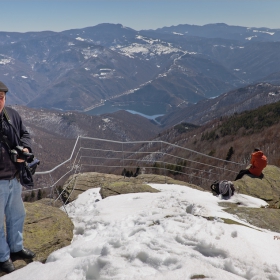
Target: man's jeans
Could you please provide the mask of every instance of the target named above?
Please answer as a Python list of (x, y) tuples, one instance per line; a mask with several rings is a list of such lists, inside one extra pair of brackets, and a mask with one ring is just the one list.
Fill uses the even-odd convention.
[[(21, 196), (22, 191), (22, 187), (16, 178), (11, 180), (0, 180), (0, 262), (3, 262), (9, 259), (10, 255), (10, 252), (17, 252), (23, 249), (23, 237), (22, 235), (25, 216), (25, 211), (23, 202)], [(5, 217), (6, 215), (6, 225), (7, 237), (6, 239), (4, 227)]]

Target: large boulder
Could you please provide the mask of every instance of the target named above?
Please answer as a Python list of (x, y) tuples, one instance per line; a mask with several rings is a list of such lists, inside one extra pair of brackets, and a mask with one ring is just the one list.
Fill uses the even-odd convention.
[(70, 244), (73, 236), (73, 231), (74, 227), (72, 222), (65, 212), (64, 212), (58, 208), (47, 205), (39, 201), (34, 203), (25, 203), (26, 215), (25, 223), (24, 228), (24, 245), (28, 248), (32, 249), (36, 254), (35, 260), (42, 262), (45, 262), (50, 253), (54, 251), (64, 247)]
[(228, 204), (224, 210), (225, 211), (229, 213), (237, 215), (239, 218), (246, 221), (252, 225), (261, 228), (270, 230), (276, 232), (280, 233), (280, 220), (279, 209), (265, 208), (257, 208), (243, 207), (239, 207), (239, 205), (231, 204), (233, 203), (228, 203)]
[[(24, 246), (30, 249), (36, 253), (36, 257), (32, 260), (44, 263), (49, 255), (53, 252), (70, 244), (73, 236), (73, 231), (74, 227), (70, 219), (65, 212), (56, 207), (48, 206), (43, 200), (31, 203), (25, 202), (26, 216), (23, 235), (24, 241)], [(23, 260), (15, 260), (14, 264), (17, 270), (29, 263)], [(4, 273), (0, 271), (0, 275), (1, 277)]]
[(263, 171), (264, 177), (261, 179), (256, 177), (252, 175), (245, 175), (240, 179), (233, 182), (239, 193), (245, 194), (259, 198), (264, 200), (268, 203), (270, 207), (275, 208), (280, 208), (280, 202), (279, 204), (280, 198), (280, 168), (272, 165), (268, 165)]
[(116, 195), (132, 193), (147, 192), (154, 193), (159, 192), (158, 190), (153, 188), (146, 184), (136, 183), (126, 182), (120, 181), (122, 182), (112, 182), (108, 185), (104, 186), (100, 189), (100, 194), (103, 199), (107, 197)]
[(198, 186), (186, 182), (175, 180), (166, 176), (151, 174), (142, 174), (135, 177), (126, 177), (119, 175), (101, 173), (93, 172), (84, 173), (76, 174), (70, 177), (63, 186), (66, 190), (66, 192), (69, 197), (69, 202), (75, 200), (79, 194), (91, 188), (101, 188), (100, 191), (102, 198), (105, 198), (112, 195), (118, 195), (127, 193), (148, 192), (157, 192), (159, 191), (151, 187), (147, 184), (151, 183), (172, 184), (184, 185), (192, 187), (200, 190), (204, 190)]
[(261, 179), (256, 177), (252, 175), (245, 175), (240, 179), (233, 182), (238, 193), (249, 195), (258, 198), (262, 199), (268, 203), (268, 207), (262, 208), (258, 208), (242, 207), (242, 205), (238, 205), (233, 203), (221, 202), (221, 206), (225, 207), (224, 210), (229, 213), (237, 215), (241, 219), (246, 220), (250, 224), (257, 227), (270, 230), (276, 232), (280, 233), (280, 203), (279, 205), (280, 197), (280, 170), (277, 166), (269, 165), (263, 170), (264, 177)]

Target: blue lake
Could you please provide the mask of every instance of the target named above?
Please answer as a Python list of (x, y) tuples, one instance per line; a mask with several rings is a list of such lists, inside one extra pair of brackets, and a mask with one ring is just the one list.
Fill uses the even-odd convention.
[(124, 110), (130, 113), (134, 114), (138, 114), (148, 119), (156, 121), (155, 119), (160, 116), (162, 116), (166, 113), (165, 110), (165, 106), (149, 106), (141, 104), (128, 105), (124, 106), (116, 106), (114, 105), (110, 102), (105, 102), (104, 105), (95, 108), (86, 112), (86, 114), (91, 115), (98, 115), (115, 112), (119, 110)]

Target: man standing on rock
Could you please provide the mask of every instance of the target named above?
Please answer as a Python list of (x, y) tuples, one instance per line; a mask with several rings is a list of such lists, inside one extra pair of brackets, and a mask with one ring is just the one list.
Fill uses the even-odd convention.
[(267, 158), (264, 154), (259, 148), (255, 148), (253, 153), (251, 155), (251, 164), (249, 169), (241, 170), (237, 176), (236, 176), (235, 180), (241, 179), (245, 174), (251, 174), (257, 177), (262, 178), (263, 176), (262, 170), (266, 167), (267, 163)]
[[(22, 235), (25, 216), (25, 210), (21, 195), (22, 193), (22, 187), (19, 181), (19, 165), (25, 161), (12, 155), (11, 150), (18, 146), (24, 147), (23, 152), (31, 153), (31, 139), (29, 134), (22, 122), (20, 115), (14, 109), (5, 107), (6, 93), (8, 92), (8, 88), (0, 81), (0, 270), (9, 273), (15, 270), (15, 269), (12, 259), (32, 259), (36, 255), (30, 250), (23, 247), (23, 235)], [(6, 221), (6, 236), (5, 233), (4, 224)]]

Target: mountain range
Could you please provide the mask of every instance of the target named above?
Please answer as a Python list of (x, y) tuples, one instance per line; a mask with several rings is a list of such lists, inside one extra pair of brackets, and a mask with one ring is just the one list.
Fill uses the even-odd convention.
[(199, 26), (185, 24), (152, 30), (143, 30), (137, 31), (119, 24), (108, 24), (104, 23), (96, 26), (57, 32), (46, 31), (21, 33), (13, 32), (0, 32), (0, 77), (8, 86), (10, 90), (7, 100), (9, 104), (17, 104), (35, 108), (58, 109), (63, 111), (73, 110), (95, 114), (95, 109), (106, 106), (110, 108), (132, 110), (149, 115), (151, 110), (157, 114), (167, 114), (196, 103), (248, 85), (264, 82), (278, 84), (280, 80), (280, 29), (238, 27), (219, 23)]
[[(0, 79), (10, 88), (6, 101), (20, 112), (32, 136), (36, 156), (42, 160), (40, 170), (50, 169), (67, 159), (78, 135), (122, 141), (158, 139), (186, 146), (204, 153), (214, 154), (218, 151), (226, 154), (231, 144), (234, 148), (236, 160), (252, 148), (254, 141), (261, 146), (271, 142), (263, 131), (252, 136), (219, 137), (220, 141), (211, 142), (211, 138), (201, 142), (200, 138), (208, 132), (225, 118), (238, 115), (245, 111), (261, 108), (263, 105), (275, 103), (280, 100), (280, 56), (279, 52), (280, 30), (238, 27), (221, 24), (211, 24), (203, 26), (181, 25), (152, 30), (136, 31), (118, 24), (101, 24), (97, 26), (59, 32), (30, 32), (26, 33), (0, 32)], [(149, 115), (160, 115), (154, 121), (124, 110), (131, 110)], [(277, 143), (266, 152), (271, 156), (275, 154)], [(97, 115), (95, 110), (104, 108), (105, 114)], [(243, 139), (247, 143), (244, 149)], [(203, 144), (194, 146), (194, 142)], [(276, 157), (273, 162), (279, 163)]]
[(205, 124), (210, 121), (225, 116), (229, 116), (246, 111), (252, 110), (262, 106), (280, 101), (280, 85), (275, 85), (268, 83), (258, 83), (230, 91), (212, 99), (204, 99), (193, 105), (183, 108), (177, 110), (156, 119), (161, 123), (161, 126), (167, 128), (183, 122), (192, 123), (192, 124), (201, 125)]

